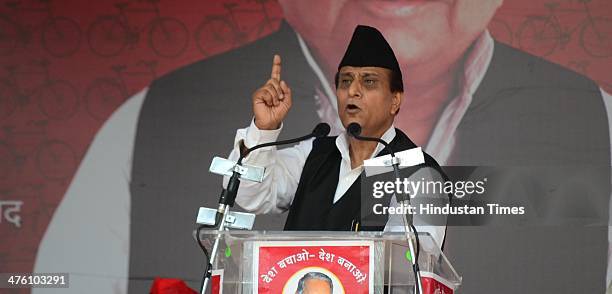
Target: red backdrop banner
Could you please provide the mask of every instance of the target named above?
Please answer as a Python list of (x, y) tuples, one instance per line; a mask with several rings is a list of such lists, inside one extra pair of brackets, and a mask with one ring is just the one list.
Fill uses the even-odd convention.
[[(184, 0), (180, 1), (104, 1), (50, 0), (44, 1), (25, 0), (21, 1), (1, 1), (0, 6), (0, 150), (0, 201), (22, 201), (20, 219), (11, 221), (3, 218), (0, 227), (0, 272), (31, 272), (38, 245), (55, 210), (62, 198), (92, 139), (107, 118), (129, 97), (158, 77), (177, 68), (253, 41), (276, 30), (283, 16), (280, 6), (274, 1), (229, 0), (205, 1)], [(548, 0), (512, 0), (505, 3), (498, 11), (489, 28), (496, 39), (577, 71), (598, 82), (605, 89), (612, 90), (612, 76), (608, 74), (612, 64), (612, 1), (602, 0), (582, 1), (559, 1), (553, 4)], [(23, 289), (15, 293), (28, 293)]]

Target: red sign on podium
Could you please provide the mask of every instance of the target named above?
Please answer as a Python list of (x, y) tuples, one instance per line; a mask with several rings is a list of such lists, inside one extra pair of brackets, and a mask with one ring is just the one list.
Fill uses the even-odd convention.
[(253, 280), (256, 281), (255, 289), (261, 294), (268, 293), (287, 293), (294, 294), (300, 290), (306, 293), (310, 291), (320, 293), (340, 294), (347, 293), (364, 294), (373, 292), (373, 243), (365, 241), (308, 242), (257, 242), (254, 247), (254, 262), (255, 268)]

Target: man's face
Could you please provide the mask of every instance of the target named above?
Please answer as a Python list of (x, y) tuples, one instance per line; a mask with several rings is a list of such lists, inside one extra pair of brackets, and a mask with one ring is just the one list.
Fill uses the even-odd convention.
[(299, 33), (309, 42), (330, 42), (330, 44), (319, 46), (337, 47), (337, 53), (331, 48), (321, 48), (338, 55), (333, 57), (339, 62), (356, 25), (363, 24), (375, 27), (381, 31), (394, 50), (400, 64), (404, 68), (415, 65), (454, 60), (467, 49), (474, 39), (484, 31), (493, 15), (503, 0), (344, 0), (317, 0), (307, 1), (279, 0), (286, 18)]
[(322, 280), (316, 279), (310, 279), (305, 282), (304, 287), (303, 293), (306, 294), (330, 294), (332, 293), (329, 285), (328, 282)]
[(391, 70), (378, 67), (358, 67), (344, 66), (339, 71), (336, 93), (338, 100), (338, 113), (341, 121), (345, 128), (351, 123), (356, 122), (362, 126), (363, 131), (363, 135), (369, 136), (382, 135), (393, 121), (395, 113), (399, 110), (401, 99), (401, 93), (392, 93), (390, 89), (390, 84)]

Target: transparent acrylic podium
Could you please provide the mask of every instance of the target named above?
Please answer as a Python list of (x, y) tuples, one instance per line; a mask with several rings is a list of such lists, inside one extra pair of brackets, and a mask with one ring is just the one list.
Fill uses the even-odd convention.
[[(211, 244), (218, 235), (221, 239), (218, 256), (213, 265), (213, 272), (217, 274), (222, 273), (222, 278), (217, 278), (217, 293), (295, 293), (300, 278), (306, 278), (305, 273), (315, 271), (327, 274), (333, 281), (334, 293), (414, 293), (414, 276), (409, 258), (407, 242), (403, 233), (364, 232), (270, 231), (222, 231), (210, 230), (200, 232), (205, 246)], [(418, 260), (423, 282), (423, 294), (439, 294), (454, 293), (461, 284), (461, 278), (428, 233), (419, 233), (420, 251)]]

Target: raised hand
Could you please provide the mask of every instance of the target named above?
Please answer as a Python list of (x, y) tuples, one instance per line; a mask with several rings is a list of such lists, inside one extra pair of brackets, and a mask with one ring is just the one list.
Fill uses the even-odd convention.
[(255, 118), (255, 125), (260, 129), (269, 130), (278, 129), (283, 121), (292, 105), (291, 90), (285, 81), (281, 80), (281, 57), (278, 55), (274, 55), (271, 76), (269, 80), (260, 88), (255, 91), (252, 96), (253, 106), (253, 110)]

